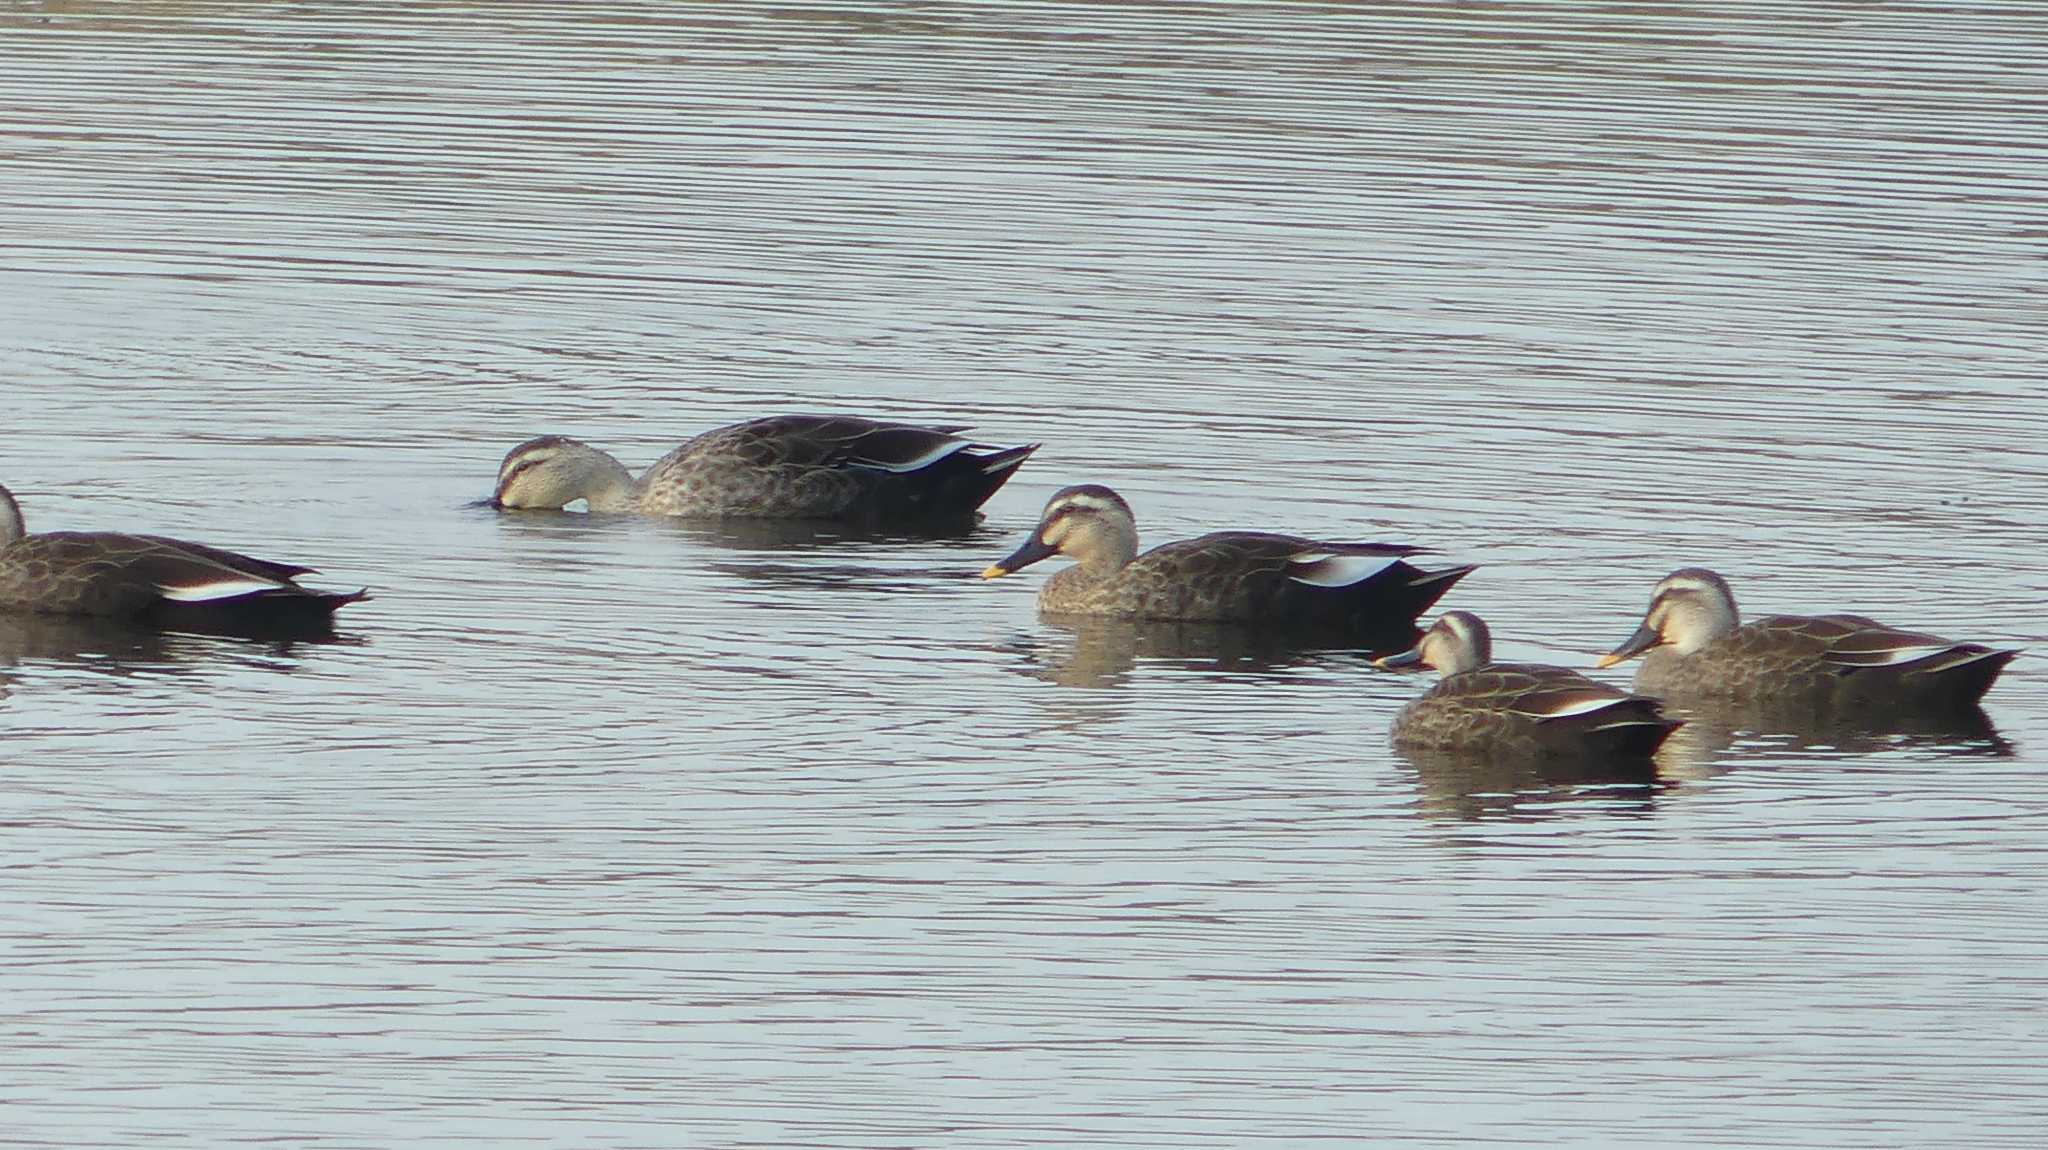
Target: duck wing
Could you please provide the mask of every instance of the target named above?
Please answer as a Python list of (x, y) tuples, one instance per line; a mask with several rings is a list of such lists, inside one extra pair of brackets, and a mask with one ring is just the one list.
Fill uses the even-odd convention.
[(161, 597), (183, 602), (214, 601), (263, 592), (297, 591), (296, 577), (313, 569), (263, 560), (218, 548), (165, 537), (149, 536), (101, 535), (103, 549), (110, 555), (119, 552), (119, 566), (127, 578), (152, 586)]
[(0, 598), (36, 610), (96, 615), (130, 615), (161, 601), (208, 602), (261, 593), (287, 591), (304, 594), (291, 580), (303, 568), (257, 560), (218, 549), (160, 537), (101, 532), (51, 532), (24, 537), (6, 549), (0, 577)]
[(1822, 616), (1773, 616), (1751, 624), (1760, 646), (1786, 653), (1802, 655), (1826, 667), (1843, 672), (1884, 667), (1907, 669), (1920, 665), (1981, 658), (1994, 650), (1980, 644), (1961, 643), (1938, 636), (1891, 627), (1869, 617), (1851, 614), (1833, 614)]
[(157, 536), (136, 536), (142, 539), (188, 556), (279, 583), (292, 583), (301, 575), (317, 573), (315, 568), (272, 561), (189, 541)]
[(1151, 605), (1164, 618), (1263, 620), (1309, 627), (1334, 627), (1352, 635), (1381, 631), (1394, 642), (1409, 640), (1414, 618), (1471, 568), (1424, 572), (1401, 558), (1425, 549), (1403, 544), (1328, 542), (1266, 532), (1224, 531), (1162, 545), (1136, 557), (1120, 577), (1127, 586), (1146, 589), (1153, 598), (1173, 601)]
[(1573, 719), (1588, 720), (1603, 713), (1616, 721), (1661, 722), (1661, 709), (1653, 699), (1624, 691), (1566, 668), (1532, 664), (1496, 664), (1446, 677), (1438, 686), (1446, 697), (1492, 710), (1511, 712), (1541, 723)]
[(1328, 542), (1275, 533), (1247, 531), (1221, 531), (1156, 548), (1141, 559), (1153, 556), (1259, 573), (1317, 587), (1337, 588), (1361, 584), (1395, 568), (1400, 557), (1424, 553), (1430, 548), (1405, 544), (1370, 542)]
[(728, 452), (755, 466), (802, 465), (837, 468), (854, 467), (896, 473), (916, 472), (977, 445), (956, 433), (966, 429), (955, 425), (932, 427), (886, 422), (855, 416), (789, 415), (760, 418), (707, 433), (698, 440), (704, 449)]
[[(1153, 579), (1163, 584), (1236, 591), (1277, 587), (1288, 578), (1297, 555), (1307, 555), (1315, 545), (1311, 541), (1283, 535), (1244, 531), (1226, 531), (1165, 543), (1139, 555), (1125, 568), (1126, 575)], [(1378, 568), (1394, 561), (1394, 557), (1382, 557), (1373, 565)]]

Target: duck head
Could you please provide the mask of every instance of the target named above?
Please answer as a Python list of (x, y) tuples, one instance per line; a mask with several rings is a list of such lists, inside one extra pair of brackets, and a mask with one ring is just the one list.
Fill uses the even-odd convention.
[(1450, 611), (1440, 616), (1410, 651), (1374, 660), (1374, 665), (1388, 669), (1435, 669), (1442, 677), (1484, 667), (1492, 662), (1490, 631), (1482, 619), (1468, 611)]
[(1680, 655), (1692, 654), (1718, 637), (1731, 633), (1739, 626), (1739, 614), (1731, 591), (1723, 578), (1711, 570), (1696, 567), (1677, 570), (1656, 584), (1644, 621), (1631, 636), (1597, 663), (1603, 669), (1663, 645), (1670, 645)]
[(582, 442), (562, 436), (544, 436), (524, 442), (510, 450), (501, 463), (491, 504), (500, 509), (559, 509), (581, 498), (593, 512), (621, 511), (631, 507), (633, 482), (630, 472), (611, 456)]
[(1010, 555), (983, 570), (983, 578), (997, 578), (1059, 553), (1076, 559), (1083, 568), (1096, 572), (1111, 572), (1129, 563), (1136, 555), (1138, 539), (1134, 516), (1128, 504), (1112, 490), (1102, 485), (1086, 484), (1063, 488), (1050, 499), (1030, 537)]

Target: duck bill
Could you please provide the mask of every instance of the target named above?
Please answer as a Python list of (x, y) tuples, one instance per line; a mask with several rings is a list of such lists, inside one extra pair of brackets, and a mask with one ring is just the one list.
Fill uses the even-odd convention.
[(1661, 644), (1664, 637), (1646, 624), (1641, 626), (1623, 643), (1598, 661), (1597, 668), (1607, 668), (1643, 653)]
[(1418, 647), (1404, 652), (1375, 659), (1373, 665), (1380, 668), (1393, 670), (1414, 669), (1425, 669), (1429, 666)]
[(1036, 533), (1008, 556), (991, 565), (982, 572), (983, 579), (999, 578), (1057, 553), (1055, 548), (1045, 543)]

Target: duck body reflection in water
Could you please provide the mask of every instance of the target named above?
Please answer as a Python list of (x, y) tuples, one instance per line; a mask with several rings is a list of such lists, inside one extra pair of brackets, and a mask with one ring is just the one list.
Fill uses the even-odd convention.
[(1665, 775), (1661, 771), (1662, 752), (1655, 758), (1640, 756), (1533, 755), (1491, 754), (1396, 742), (1394, 749), (1397, 760), (1413, 772), (1418, 796), (1418, 814), (1432, 819), (1533, 821), (1579, 815), (1642, 816), (1652, 815), (1667, 791)]
[(1066, 643), (1030, 644), (1029, 674), (1061, 686), (1098, 688), (1124, 685), (1141, 665), (1236, 676), (1280, 676), (1325, 665), (1356, 662), (1360, 649), (1355, 645), (1314, 642), (1298, 634), (1257, 625), (1125, 619), (1097, 616), (1048, 614), (1041, 618), (1047, 628), (1068, 638)]
[(1954, 758), (2010, 757), (2014, 746), (1999, 734), (1990, 717), (1979, 707), (1873, 709), (1816, 715), (1809, 706), (1769, 701), (1736, 702), (1723, 699), (1691, 698), (1681, 704), (1667, 700), (1667, 707), (1685, 723), (1658, 751), (1658, 763), (1666, 780), (1700, 780), (1740, 768), (1757, 759), (1781, 760), (1789, 751), (1816, 758), (1849, 759), (1898, 752)]

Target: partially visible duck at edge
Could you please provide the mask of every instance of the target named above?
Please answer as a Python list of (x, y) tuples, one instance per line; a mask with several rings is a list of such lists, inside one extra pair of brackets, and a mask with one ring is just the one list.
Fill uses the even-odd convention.
[(1352, 635), (1395, 636), (1402, 645), (1414, 638), (1414, 620), (1474, 567), (1422, 570), (1402, 560), (1427, 548), (1387, 543), (1338, 543), (1264, 532), (1226, 531), (1162, 544), (1140, 555), (1134, 514), (1125, 499), (1103, 485), (1068, 486), (1052, 496), (1028, 539), (1011, 554), (986, 568), (983, 578), (998, 578), (1054, 555), (1067, 555), (1077, 563), (1050, 576), (1037, 597), (1043, 613), (1207, 622), (1291, 625)]
[(870, 525), (932, 523), (971, 518), (1039, 445), (1000, 447), (963, 438), (961, 426), (919, 426), (848, 416), (783, 415), (756, 419), (708, 431), (680, 445), (635, 479), (624, 465), (605, 452), (565, 436), (542, 436), (513, 447), (501, 463), (492, 504), (501, 509), (559, 509), (580, 500), (597, 513), (633, 512), (674, 517), (855, 520)]
[(325, 633), (331, 631), (334, 614), (341, 606), (367, 598), (367, 591), (331, 592), (300, 586), (296, 580), (315, 569), (269, 561), (189, 541), (126, 533), (64, 531), (29, 534), (13, 494), (0, 486), (0, 610), (118, 619), (159, 629), (262, 636)]
[(1618, 689), (1566, 668), (1539, 664), (1493, 663), (1490, 631), (1478, 615), (1453, 610), (1440, 616), (1412, 650), (1374, 661), (1381, 668), (1434, 668), (1442, 678), (1430, 690), (1405, 706), (1392, 723), (1396, 745), (1462, 752), (1517, 755), (1648, 758), (1681, 723), (1664, 715), (1657, 700)]
[(1602, 668), (1642, 655), (1635, 689), (1660, 696), (1715, 699), (1818, 711), (1893, 707), (1950, 709), (1973, 707), (2018, 652), (1897, 629), (1867, 617), (1848, 614), (1767, 617), (1743, 624), (1727, 581), (1710, 569), (1691, 567), (1675, 571), (1656, 584), (1645, 618), (1634, 634), (1599, 661)]

